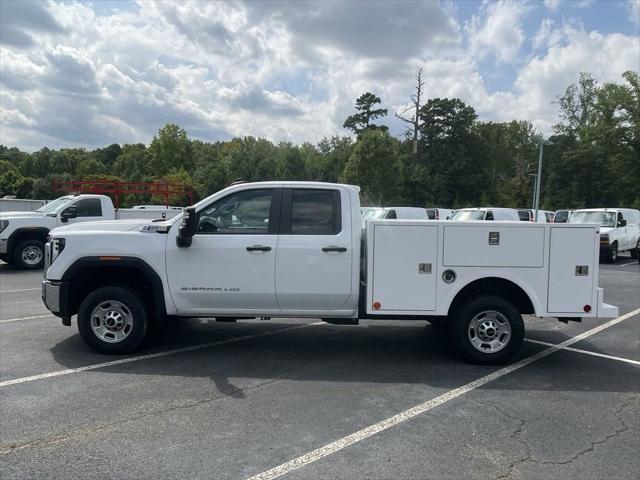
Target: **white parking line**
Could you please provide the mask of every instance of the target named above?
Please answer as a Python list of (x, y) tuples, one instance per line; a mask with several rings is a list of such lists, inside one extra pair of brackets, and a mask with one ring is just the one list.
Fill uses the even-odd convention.
[(14, 318), (8, 319), (4, 319), (0, 320), (0, 324), (4, 323), (19, 322), (17, 321), (29, 320), (47, 318), (51, 318), (55, 316), (47, 313), (46, 315), (42, 315), (32, 316)]
[(553, 345), (547, 349), (464, 385), (379, 422), (289, 461), (252, 477), (248, 480), (272, 480), (323, 458), (378, 433), (417, 416), (445, 403), (524, 367), (570, 345), (578, 342), (601, 331), (636, 315), (640, 312), (640, 308), (603, 324), (557, 345)]
[(160, 352), (144, 355), (126, 358), (117, 360), (51, 372), (48, 373), (13, 379), (0, 382), (0, 387), (4, 387), (12, 385), (25, 383), (43, 379), (55, 377), (112, 366), (152, 359), (171, 355), (193, 351), (215, 346), (263, 337), (275, 334), (323, 324), (323, 322), (316, 322), (310, 324), (298, 325), (291, 327), (255, 334), (237, 337), (201, 344)]
[(29, 289), (24, 289), (12, 290), (8, 290), (0, 291), (0, 294), (11, 293), (25, 292), (34, 291), (39, 291), (42, 289), (38, 288), (33, 288)]
[(637, 265), (638, 263), (637, 261), (633, 261), (635, 262), (631, 262), (626, 264), (622, 264), (619, 266), (624, 267), (633, 265)]
[[(638, 361), (621, 357), (613, 356), (596, 352), (581, 349), (570, 347), (565, 347), (561, 349), (563, 350), (585, 354), (608, 359), (615, 360), (635, 365), (640, 365), (640, 361)], [(526, 338), (525, 339), (526, 342), (547, 346), (554, 346), (554, 344), (542, 341)]]

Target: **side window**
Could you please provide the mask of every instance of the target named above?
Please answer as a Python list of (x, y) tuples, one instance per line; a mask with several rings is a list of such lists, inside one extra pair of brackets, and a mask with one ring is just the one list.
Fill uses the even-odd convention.
[(99, 198), (89, 198), (80, 200), (74, 204), (78, 209), (78, 217), (98, 217), (102, 216), (101, 202)]
[(427, 212), (427, 218), (430, 219), (435, 220), (436, 218), (436, 210), (430, 209), (428, 209)]
[(494, 220), (494, 215), (492, 211), (487, 211), (486, 213), (485, 220), (492, 221)]
[(236, 192), (218, 200), (199, 212), (198, 234), (265, 234), (272, 233), (273, 229), (269, 229), (273, 194), (274, 189), (258, 189)]
[(291, 209), (290, 230), (286, 224), (283, 227), (283, 233), (289, 232), (295, 235), (334, 235), (340, 232), (341, 228), (340, 203), (340, 193), (336, 190), (310, 189), (293, 189), (291, 192)]
[(397, 214), (395, 210), (389, 210), (386, 216), (385, 215), (385, 219), (397, 219)]
[(624, 218), (622, 212), (618, 212), (617, 215), (617, 222), (618, 224), (625, 219)]

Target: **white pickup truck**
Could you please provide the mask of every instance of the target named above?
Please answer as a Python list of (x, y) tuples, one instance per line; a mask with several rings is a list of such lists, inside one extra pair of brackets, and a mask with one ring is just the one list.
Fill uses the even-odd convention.
[(61, 197), (33, 211), (0, 212), (0, 260), (25, 269), (33, 269), (42, 268), (44, 261), (44, 247), (49, 231), (57, 226), (89, 221), (123, 219), (162, 219), (171, 218), (182, 212), (180, 207), (170, 207), (156, 208), (147, 210), (143, 208), (123, 209), (115, 209), (111, 199), (106, 195), (76, 194)]
[(46, 265), (42, 291), (44, 304), (68, 326), (77, 313), (79, 333), (88, 345), (100, 353), (124, 353), (136, 349), (143, 341), (152, 322), (173, 321), (179, 317), (214, 317), (221, 320), (261, 317), (312, 317), (336, 324), (356, 324), (361, 318), (423, 320), (450, 324), (456, 342), (463, 354), (472, 361), (483, 363), (504, 362), (517, 352), (524, 338), (523, 314), (572, 320), (582, 317), (615, 317), (619, 309), (603, 302), (603, 290), (597, 286), (599, 237), (597, 225), (562, 225), (514, 222), (462, 222), (419, 220), (369, 220), (363, 239), (358, 186), (308, 182), (264, 182), (233, 185), (188, 208), (176, 218), (159, 223), (127, 221), (86, 223), (53, 229), (46, 247)]

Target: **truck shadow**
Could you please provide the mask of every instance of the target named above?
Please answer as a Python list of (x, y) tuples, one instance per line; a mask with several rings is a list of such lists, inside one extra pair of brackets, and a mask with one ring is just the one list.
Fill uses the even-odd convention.
[[(221, 395), (243, 400), (247, 387), (235, 386), (233, 378), (249, 384), (277, 381), (406, 384), (419, 384), (439, 389), (452, 389), (495, 371), (502, 367), (473, 365), (458, 357), (447, 333), (418, 321), (415, 325), (370, 325), (356, 327), (313, 325), (292, 329), (296, 324), (275, 322), (223, 324), (189, 319), (167, 327), (157, 334), (154, 342), (135, 355), (142, 355), (247, 336), (255, 337), (156, 358), (95, 369), (93, 373), (112, 373), (136, 375), (158, 375), (208, 378)], [(624, 381), (624, 373), (634, 369), (633, 365), (596, 359), (587, 355), (573, 354), (567, 361), (567, 353), (556, 353), (526, 368), (527, 375), (514, 374), (481, 387), (492, 390), (537, 390), (639, 392), (640, 387)], [(77, 334), (55, 345), (51, 350), (53, 357), (60, 365), (69, 368), (127, 358), (101, 355), (91, 352)], [(514, 362), (548, 348), (526, 343)], [(597, 352), (596, 346), (581, 346)], [(596, 382), (592, 374), (599, 370)]]

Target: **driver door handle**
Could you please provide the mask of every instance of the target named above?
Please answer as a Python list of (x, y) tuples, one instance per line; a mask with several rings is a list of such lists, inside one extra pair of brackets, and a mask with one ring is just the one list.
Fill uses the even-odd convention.
[(333, 246), (329, 246), (327, 247), (323, 247), (322, 250), (324, 252), (340, 252), (340, 253), (348, 251), (346, 247)]
[(269, 246), (255, 245), (251, 245), (253, 246), (247, 246), (246, 249), (247, 251), (254, 252), (259, 251), (266, 252), (271, 251), (271, 247)]

